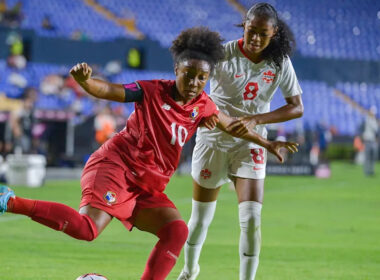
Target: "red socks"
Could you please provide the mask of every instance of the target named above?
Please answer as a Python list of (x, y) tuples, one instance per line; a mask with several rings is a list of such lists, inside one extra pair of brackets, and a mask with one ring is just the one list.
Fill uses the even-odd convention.
[(161, 280), (165, 279), (174, 266), (182, 248), (187, 238), (188, 234), (188, 230), (187, 226), (185, 222), (181, 220), (176, 220), (165, 225), (161, 228), (157, 234), (159, 240), (151, 253), (147, 263), (141, 280)]
[[(95, 223), (86, 215), (79, 214), (77, 211), (63, 204), (45, 201), (25, 199), (17, 197), (15, 198), (10, 198), (8, 204), (8, 211), (14, 213), (26, 215), (32, 218), (32, 220), (58, 231), (61, 231), (77, 239), (90, 241), (96, 238), (98, 233)], [(157, 234), (159, 240), (150, 255), (148, 260), (141, 280), (164, 280), (170, 272), (174, 266), (188, 235), (188, 228), (184, 221), (180, 220), (176, 220), (165, 225), (161, 228)]]
[(18, 197), (14, 198), (10, 198), (8, 202), (8, 212), (25, 215), (30, 217), (37, 222), (58, 231), (61, 231), (77, 239), (91, 241), (97, 237), (97, 229), (95, 223), (86, 215), (79, 214), (78, 212), (70, 207), (63, 204), (52, 202), (26, 199)]
[(10, 197), (8, 201), (7, 208), (9, 209), (6, 211), (17, 214), (21, 214), (29, 216), (31, 216), (31, 214), (35, 206), (36, 200), (27, 199), (16, 197), (15, 198), (11, 197)]

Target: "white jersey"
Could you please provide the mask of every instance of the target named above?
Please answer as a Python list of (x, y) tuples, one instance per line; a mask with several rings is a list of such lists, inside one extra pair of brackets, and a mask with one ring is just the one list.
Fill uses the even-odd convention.
[[(285, 98), (300, 95), (302, 92), (290, 59), (287, 56), (282, 62), (281, 69), (276, 68), (274, 63), (269, 63), (264, 60), (256, 64), (251, 61), (245, 54), (243, 48), (243, 39), (228, 42), (224, 45), (225, 53), (225, 58), (217, 64), (211, 74), (210, 85), (210, 96), (221, 111), (230, 116), (237, 117), (266, 113), (270, 111), (270, 103), (278, 87), (280, 87)], [(211, 131), (206, 128), (199, 128), (197, 134), (197, 140), (211, 147), (222, 149), (229, 149), (237, 146), (248, 145), (249, 143), (243, 139), (235, 138), (217, 128)], [(255, 131), (264, 137), (268, 134), (264, 125), (257, 125)]]

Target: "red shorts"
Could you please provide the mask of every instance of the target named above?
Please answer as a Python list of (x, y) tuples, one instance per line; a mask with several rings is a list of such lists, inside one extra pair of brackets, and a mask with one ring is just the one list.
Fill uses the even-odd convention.
[(132, 230), (133, 226), (134, 218), (140, 209), (165, 207), (176, 208), (172, 201), (163, 193), (158, 192), (153, 194), (146, 191), (136, 186), (129, 183), (126, 179), (125, 174), (126, 170), (114, 162), (106, 158), (92, 155), (84, 168), (81, 178), (82, 198), (80, 203), (80, 207), (87, 205), (103, 210), (112, 216), (120, 220), (128, 230)]

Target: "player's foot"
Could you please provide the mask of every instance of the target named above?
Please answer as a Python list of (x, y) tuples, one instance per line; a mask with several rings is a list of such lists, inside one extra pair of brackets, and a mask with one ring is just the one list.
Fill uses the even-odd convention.
[(197, 265), (194, 271), (191, 273), (186, 272), (184, 269), (181, 272), (177, 280), (195, 280), (199, 274), (200, 273), (200, 269), (199, 265)]
[(7, 204), (10, 197), (15, 197), (15, 192), (8, 187), (3, 185), (0, 185), (0, 215), (7, 211)]

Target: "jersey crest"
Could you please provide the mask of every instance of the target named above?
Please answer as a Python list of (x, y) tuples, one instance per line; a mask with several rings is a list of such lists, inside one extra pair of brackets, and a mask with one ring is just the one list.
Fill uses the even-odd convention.
[(108, 205), (111, 205), (115, 203), (116, 201), (116, 195), (115, 193), (111, 191), (107, 191), (107, 193), (103, 196), (106, 201)]
[(165, 103), (162, 107), (164, 110), (168, 111), (172, 108), (171, 107), (169, 104)]
[(275, 77), (277, 75), (270, 70), (269, 70), (263, 73), (263, 77), (262, 80), (267, 83), (269, 83), (273, 82), (273, 81)]
[(193, 110), (190, 115), (190, 118), (194, 121), (199, 114), (199, 107), (197, 106), (193, 108)]

